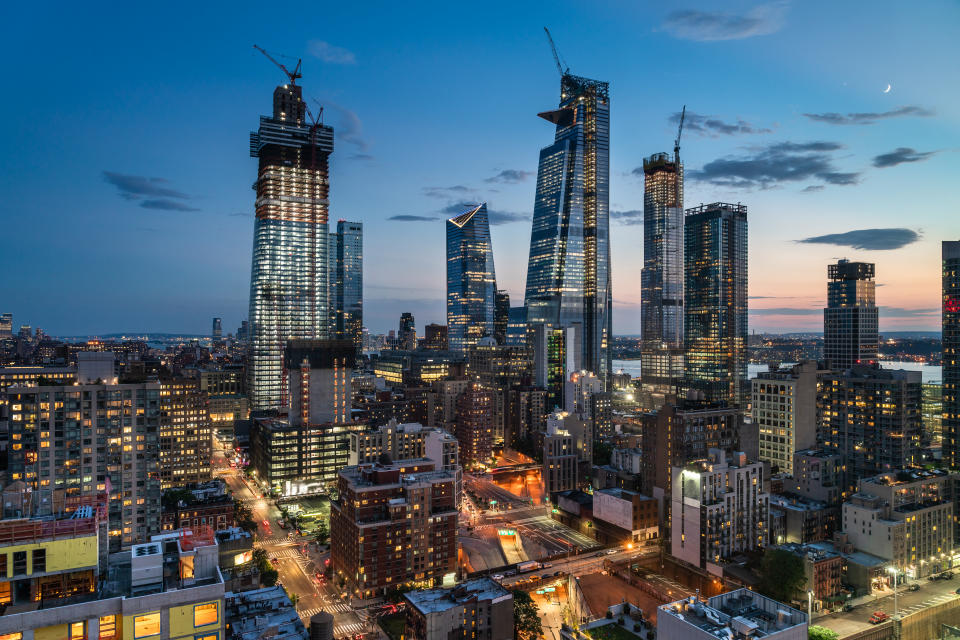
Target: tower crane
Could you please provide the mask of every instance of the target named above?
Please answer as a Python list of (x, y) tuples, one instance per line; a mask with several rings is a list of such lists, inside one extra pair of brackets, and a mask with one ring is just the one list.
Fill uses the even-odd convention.
[(287, 76), (291, 85), (296, 85), (296, 80), (302, 78), (301, 67), (302, 59), (298, 59), (296, 66), (292, 72), (287, 69), (285, 65), (282, 64), (272, 57), (265, 49), (254, 44), (253, 47), (259, 51), (284, 72)]
[(559, 73), (563, 76), (569, 73), (569, 68), (561, 58), (556, 47), (551, 34), (548, 28), (544, 27), (545, 32), (552, 52), (553, 57)]
[(674, 148), (675, 158), (675, 162), (679, 165), (679, 159), (680, 141), (682, 133), (683, 126), (685, 118), (685, 105), (684, 105), (681, 113), (681, 117), (679, 121), (678, 133), (675, 142)]

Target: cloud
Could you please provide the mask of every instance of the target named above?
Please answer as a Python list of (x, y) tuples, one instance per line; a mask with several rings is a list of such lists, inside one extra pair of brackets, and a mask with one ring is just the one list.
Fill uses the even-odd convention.
[(327, 100), (323, 102), (325, 108), (329, 107), (334, 111), (335, 115), (334, 131), (337, 138), (345, 143), (355, 146), (359, 152), (364, 153), (368, 150), (369, 144), (363, 136), (363, 127), (362, 122), (358, 115), (352, 110), (332, 101)]
[(459, 195), (473, 193), (476, 191), (469, 187), (462, 185), (455, 185), (448, 187), (424, 187), (423, 190), (424, 195), (431, 197), (447, 199)]
[[(488, 220), (490, 225), (494, 226), (519, 222), (529, 221), (531, 216), (523, 213), (504, 211), (493, 209), (488, 206)], [(459, 201), (461, 202), (452, 203), (444, 207), (439, 211), (446, 216), (455, 216), (460, 214), (477, 206), (478, 202), (473, 202)]]
[(161, 210), (190, 212), (199, 211), (200, 209), (186, 205), (186, 204), (175, 200), (163, 199), (149, 199), (140, 201), (140, 207), (148, 209)]
[(900, 147), (891, 152), (874, 157), (873, 162), (873, 166), (879, 168), (885, 168), (894, 166), (905, 163), (917, 162), (922, 161), (937, 153), (936, 151), (926, 152), (918, 152), (912, 148)]
[(922, 318), (932, 316), (940, 317), (941, 311), (940, 307), (926, 308), (917, 308), (911, 309), (899, 307), (880, 306), (878, 310), (881, 317), (890, 316), (916, 318)]
[(788, 4), (784, 2), (773, 2), (767, 4), (759, 5), (742, 14), (688, 10), (673, 11), (667, 16), (661, 27), (676, 38), (699, 41), (718, 41), (739, 39), (772, 34), (778, 31), (783, 25)]
[[(735, 124), (726, 122), (713, 116), (702, 115), (689, 111), (684, 116), (684, 128), (702, 135), (728, 135), (751, 134), (761, 134), (772, 133), (772, 129), (757, 127), (739, 118)], [(675, 112), (668, 120), (673, 124), (679, 124), (681, 112)]]
[(356, 58), (354, 53), (346, 49), (321, 40), (313, 40), (308, 45), (308, 49), (310, 54), (327, 63), (349, 65), (356, 64)]
[(801, 190), (804, 192), (815, 192), (824, 190), (825, 187), (822, 185), (810, 185)]
[(881, 228), (879, 229), (868, 229), (854, 230), (842, 233), (830, 234), (805, 238), (795, 241), (799, 243), (816, 244), (824, 244), (848, 247), (863, 250), (894, 250), (918, 241), (921, 236), (915, 231), (905, 228)]
[(348, 159), (354, 160), (367, 161), (372, 161), (376, 158), (370, 154), (359, 153), (348, 156)]
[(851, 185), (858, 181), (859, 173), (837, 172), (831, 153), (844, 147), (839, 143), (823, 141), (802, 143), (787, 142), (775, 143), (755, 149), (752, 155), (720, 158), (706, 163), (701, 169), (687, 172), (691, 179), (719, 186), (743, 189), (755, 188), (766, 189), (785, 183), (818, 179), (825, 183), (835, 185)]
[(487, 183), (508, 183), (513, 184), (526, 181), (531, 176), (535, 174), (533, 172), (513, 169), (507, 169), (501, 171), (496, 175), (484, 180)]
[(643, 210), (612, 210), (609, 212), (610, 218), (624, 225), (638, 225), (643, 223)]
[(388, 220), (408, 222), (416, 222), (435, 221), (440, 219), (436, 217), (416, 215), (400, 214), (402, 215), (398, 215), (390, 216)]
[(834, 125), (868, 125), (873, 124), (880, 120), (902, 117), (914, 116), (919, 117), (929, 117), (934, 115), (933, 111), (919, 106), (909, 105), (899, 107), (890, 111), (875, 113), (870, 112), (841, 114), (833, 112), (823, 113), (807, 113), (801, 114), (811, 120)]
[(823, 311), (822, 308), (798, 307), (773, 307), (769, 308), (750, 308), (748, 312), (752, 315), (822, 315)]

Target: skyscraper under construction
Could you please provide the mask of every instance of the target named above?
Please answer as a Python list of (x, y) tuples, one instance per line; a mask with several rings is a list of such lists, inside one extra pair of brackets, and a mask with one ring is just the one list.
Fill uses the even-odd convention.
[(578, 368), (589, 370), (606, 382), (612, 369), (608, 351), (612, 330), (611, 313), (612, 309), (609, 238), (609, 84), (562, 72), (560, 107), (538, 115), (556, 126), (554, 143), (542, 149), (540, 153), (525, 296), (529, 324), (550, 326), (557, 329), (573, 327), (579, 334), (577, 341), (580, 345)]
[(329, 317), (327, 289), (328, 207), (329, 176), (328, 159), (333, 150), (333, 128), (307, 121), (308, 108), (302, 97), (302, 88), (294, 83), (299, 75), (295, 70), (287, 83), (274, 90), (272, 117), (261, 116), (258, 131), (250, 133), (250, 155), (259, 159), (257, 180), (254, 184), (256, 195), (249, 315), (250, 331), (248, 366), (250, 405), (255, 411), (281, 407), (284, 345), (291, 338), (327, 338)]

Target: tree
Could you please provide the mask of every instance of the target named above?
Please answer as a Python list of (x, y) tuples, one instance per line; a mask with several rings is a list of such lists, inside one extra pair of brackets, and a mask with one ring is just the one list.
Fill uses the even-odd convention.
[(277, 582), (279, 577), (279, 573), (271, 564), (265, 550), (261, 548), (253, 550), (252, 557), (253, 564), (259, 569), (261, 586), (274, 586)]
[(515, 626), (514, 635), (515, 640), (529, 640), (539, 637), (543, 632), (542, 626), (537, 605), (533, 601), (529, 594), (521, 590), (515, 590), (512, 592), (514, 600), (514, 622)]
[(256, 532), (258, 526), (249, 507), (241, 501), (234, 499), (234, 519), (237, 525), (244, 530), (250, 533)]
[(813, 625), (808, 628), (808, 636), (809, 640), (838, 640), (839, 635), (836, 631), (817, 625)]
[(326, 544), (329, 539), (329, 528), (327, 524), (326, 520), (321, 519), (318, 523), (317, 527), (314, 533), (314, 537), (316, 541), (320, 544)]
[(782, 549), (773, 549), (765, 551), (760, 571), (760, 584), (758, 589), (761, 593), (778, 601), (788, 603), (792, 601), (805, 586), (806, 578), (802, 559), (797, 555)]

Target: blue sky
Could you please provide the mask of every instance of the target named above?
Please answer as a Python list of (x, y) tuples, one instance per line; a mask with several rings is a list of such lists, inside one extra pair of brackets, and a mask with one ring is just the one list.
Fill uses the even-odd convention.
[(960, 7), (954, 2), (692, 2), (683, 4), (560, 1), (547, 3), (287, 3), (273, 12), (261, 3), (80, 6), (71, 2), (21, 4), (8, 8), (1, 47), (7, 98), (0, 103), (5, 128), (0, 173), (5, 239), (0, 310), (56, 335), (121, 331), (209, 331), (210, 316), (221, 316), (231, 332), (247, 314), (255, 160), (248, 156), (248, 133), (270, 109), (272, 90), (284, 77), (252, 45), (303, 59), (305, 93), (325, 104), (325, 119), (338, 133), (331, 165), (331, 217), (365, 222), (365, 323), (376, 333), (395, 327), (401, 311), (413, 311), (419, 326), (444, 320), (444, 216), (459, 203), (486, 201), (497, 224), (492, 231), (498, 279), (517, 305), (522, 301), (538, 151), (552, 140), (552, 129), (535, 114), (557, 104), (559, 81), (542, 28), (548, 25), (571, 71), (611, 82), (611, 220), (615, 334), (639, 332), (642, 182), (633, 172), (650, 153), (670, 150), (676, 127), (670, 118), (685, 104), (693, 117), (684, 133), (683, 156), (687, 172), (686, 205), (717, 200), (749, 205), (751, 330), (819, 329), (827, 262), (840, 256), (877, 262), (882, 329), (935, 329), (939, 322), (939, 241), (960, 238), (958, 134), (960, 130)]

